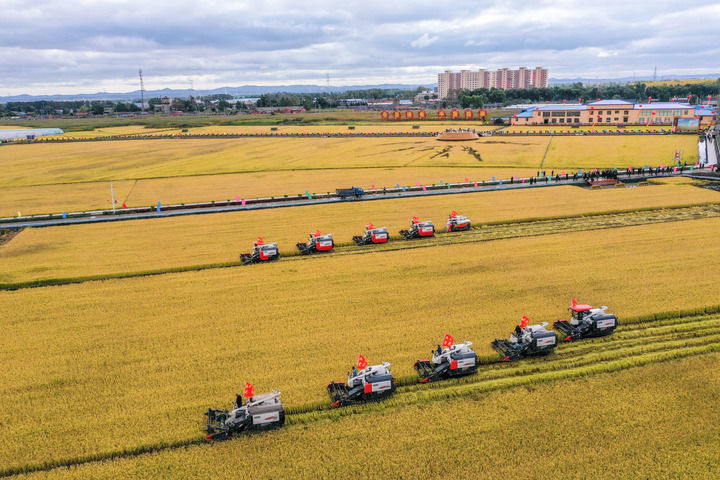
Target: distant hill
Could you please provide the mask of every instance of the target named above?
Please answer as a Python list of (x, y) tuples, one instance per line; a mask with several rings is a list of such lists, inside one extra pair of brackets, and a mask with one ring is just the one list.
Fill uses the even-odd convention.
[[(425, 84), (386, 84), (335, 86), (311, 85), (286, 85), (276, 86), (248, 85), (232, 87), (223, 87), (205, 90), (173, 89), (149, 90), (145, 92), (145, 99), (165, 96), (177, 98), (187, 98), (191, 96), (203, 96), (215, 94), (227, 94), (237, 97), (252, 97), (267, 93), (339, 93), (356, 90), (380, 89), (387, 90), (413, 90), (420, 86), (431, 89), (437, 88), (437, 83), (427, 83)], [(58, 94), (38, 95), (30, 95), (26, 94), (0, 97), (0, 102), (28, 102), (45, 100), (62, 101), (71, 101), (84, 100), (93, 101), (100, 100), (123, 101), (140, 101), (140, 90), (135, 91), (120, 93), (105, 92), (65, 95)], [(649, 77), (594, 78), (549, 78), (549, 86), (565, 85), (576, 83), (592, 84), (601, 83), (626, 83), (634, 81), (642, 81), (649, 82), (653, 80)], [(709, 74), (668, 76), (662, 77), (676, 81), (706, 79), (714, 80), (720, 78), (720, 73)], [(665, 82), (670, 80), (661, 80)]]
[[(355, 90), (380, 89), (387, 90), (413, 90), (420, 86), (427, 88), (436, 88), (436, 84), (421, 85), (417, 84), (378, 84), (376, 85), (326, 86), (316, 85), (294, 85), (272, 86), (250, 85), (231, 87), (223, 87), (205, 90), (175, 89), (148, 90), (144, 92), (146, 99), (165, 96), (177, 98), (186, 98), (192, 96), (196, 97), (217, 94), (227, 94), (239, 97), (257, 96), (266, 93), (276, 93), (280, 92), (295, 93), (340, 93)], [(60, 101), (81, 100), (87, 100), (140, 101), (140, 90), (130, 92), (121, 93), (101, 92), (89, 94), (82, 94), (62, 95), (58, 94), (40, 95), (20, 95), (0, 97), (1, 102), (28, 102), (46, 100)]]

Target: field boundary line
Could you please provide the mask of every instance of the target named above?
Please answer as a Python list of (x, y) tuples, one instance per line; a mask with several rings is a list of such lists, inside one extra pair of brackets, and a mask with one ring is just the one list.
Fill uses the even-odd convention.
[(539, 168), (543, 168), (545, 160), (546, 160), (554, 135), (551, 135), (547, 145), (542, 159), (540, 164)]

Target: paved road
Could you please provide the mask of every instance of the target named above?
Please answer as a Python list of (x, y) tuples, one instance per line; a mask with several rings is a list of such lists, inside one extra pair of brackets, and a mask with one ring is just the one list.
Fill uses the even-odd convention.
[[(164, 218), (177, 216), (192, 215), (291, 207), (349, 202), (359, 202), (440, 195), (472, 193), (541, 188), (572, 185), (579, 186), (588, 186), (584, 180), (575, 181), (571, 180), (555, 182), (551, 180), (546, 183), (531, 184), (527, 183), (504, 183), (500, 185), (473, 186), (461, 188), (447, 188), (423, 191), (413, 191), (386, 193), (372, 193), (356, 199), (342, 200), (338, 198), (327, 198), (269, 203), (242, 206), (240, 205), (200, 208), (169, 210), (170, 211), (118, 214), (100, 214), (77, 218), (63, 218), (34, 221), (30, 220), (26, 221), (0, 223), (0, 228), (41, 227), (61, 226), (131, 220)], [(638, 181), (644, 178), (633, 176), (631, 180)], [(675, 176), (679, 175), (666, 174), (651, 177)], [(627, 181), (627, 177), (622, 177), (620, 181)]]

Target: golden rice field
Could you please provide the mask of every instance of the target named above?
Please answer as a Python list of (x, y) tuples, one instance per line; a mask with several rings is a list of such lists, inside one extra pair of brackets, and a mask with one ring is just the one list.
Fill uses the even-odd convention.
[[(146, 479), (191, 477), (276, 478), (340, 478), (350, 476), (361, 478), (438, 478), (447, 475), (449, 468), (457, 478), (515, 478), (520, 471), (532, 478), (559, 479), (627, 479), (629, 472), (639, 478), (717, 478), (720, 470), (715, 460), (718, 444), (715, 426), (720, 422), (719, 410), (708, 407), (717, 401), (718, 377), (714, 372), (720, 356), (715, 354), (578, 380), (557, 383), (423, 405), (414, 405), (377, 414), (344, 418), (339, 421), (300, 426), (208, 446), (203, 445), (35, 474), (28, 478), (66, 479), (71, 478), (131, 478)], [(308, 446), (300, 455), (296, 445)], [(408, 428), (413, 431), (412, 439), (407, 437)], [(681, 404), (685, 408), (667, 408)], [(575, 416), (567, 412), (583, 412)]]
[(293, 195), (298, 193), (331, 191), (340, 186), (359, 185), (364, 187), (447, 182), (533, 175), (539, 170), (560, 171), (646, 164), (657, 165), (671, 161), (676, 151), (682, 151), (684, 160), (692, 164), (697, 158), (695, 139), (690, 136), (665, 136), (661, 137), (503, 137), (484, 138), (467, 144), (450, 144), (422, 138), (254, 138), (232, 139), (152, 140), (55, 144), (11, 145), (0, 148), (0, 163), (4, 166), (0, 179), (0, 216), (24, 215), (103, 208), (110, 208), (110, 182), (114, 187), (118, 205), (143, 206), (158, 203), (183, 203), (263, 196)]
[[(596, 167), (625, 166), (641, 158), (658, 164), (671, 161), (676, 150), (683, 149), (688, 161), (693, 153), (697, 158), (697, 142), (693, 136), (664, 136), (660, 137), (529, 137), (513, 138), (485, 137), (476, 141), (459, 144), (445, 143), (423, 138), (264, 138), (168, 140), (149, 140), (55, 144), (10, 145), (0, 148), (0, 161), (5, 166), (0, 183), (2, 187), (227, 173), (313, 169), (313, 170), (380, 167), (516, 167), (539, 168), (549, 142), (552, 150), (546, 161), (567, 169)], [(465, 146), (471, 146), (481, 154), (481, 161), (466, 151)], [(586, 140), (591, 148), (584, 147)]]
[(1, 283), (113, 273), (143, 271), (162, 268), (235, 261), (240, 253), (250, 251), (253, 240), (262, 235), (266, 241), (277, 241), (282, 253), (294, 252), (296, 242), (306, 241), (308, 233), (317, 229), (333, 234), (336, 242), (350, 242), (353, 235), (360, 235), (366, 222), (388, 227), (393, 234), (408, 226), (413, 215), (434, 221), (437, 229), (442, 229), (449, 212), (454, 209), (468, 216), (476, 223), (503, 221), (517, 219), (589, 214), (594, 212), (680, 205), (720, 201), (720, 194), (712, 190), (698, 188), (682, 181), (674, 181), (661, 185), (638, 188), (591, 190), (570, 186), (535, 189), (527, 191), (505, 191), (421, 197), (365, 202), (347, 202), (335, 204), (155, 219), (80, 225), (58, 228), (40, 228), (26, 229), (0, 250), (0, 260), (4, 267), (0, 273)]
[(537, 169), (517, 168), (479, 168), (469, 167), (400, 167), (312, 170), (293, 170), (276, 173), (264, 172), (176, 177), (34, 186), (9, 187), (0, 189), (0, 217), (15, 216), (18, 211), (25, 215), (80, 211), (112, 208), (110, 189), (112, 183), (118, 208), (125, 202), (129, 207), (156, 205), (159, 200), (163, 205), (202, 202), (301, 194), (307, 190), (311, 193), (334, 191), (339, 187), (360, 186), (367, 189), (384, 187), (425, 185), (464, 182), (466, 178), (472, 181), (492, 180), (492, 178), (528, 177), (536, 174)]
[[(370, 361), (391, 361), (395, 377), (411, 376), (413, 360), (425, 356), (446, 332), (474, 342), (479, 355), (491, 355), (489, 340), (506, 336), (523, 314), (538, 322), (564, 318), (570, 295), (593, 304), (607, 304), (621, 318), (720, 303), (714, 272), (719, 252), (717, 219), (710, 219), (459, 245), (338, 257), (329, 256), (301, 261), (15, 291), (0, 293), (0, 300), (9, 314), (1, 320), (0, 356), (4, 370), (0, 416), (1, 464), (7, 468), (197, 436), (202, 409), (226, 403), (242, 381), (253, 381), (258, 391), (279, 388), (287, 407), (325, 401), (327, 381), (342, 378), (360, 352)], [(694, 243), (703, 246), (701, 256), (692, 248), (675, 248)], [(18, 415), (18, 406), (33, 415)], [(331, 432), (333, 423), (320, 422)], [(642, 247), (652, 238), (652, 249)]]

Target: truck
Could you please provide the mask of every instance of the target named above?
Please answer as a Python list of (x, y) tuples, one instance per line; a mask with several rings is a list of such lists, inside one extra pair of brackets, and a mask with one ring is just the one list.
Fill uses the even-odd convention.
[(358, 198), (364, 195), (364, 190), (360, 187), (356, 187), (354, 186), (350, 188), (340, 188), (336, 189), (336, 195), (342, 199), (344, 199), (347, 197), (353, 197)]

